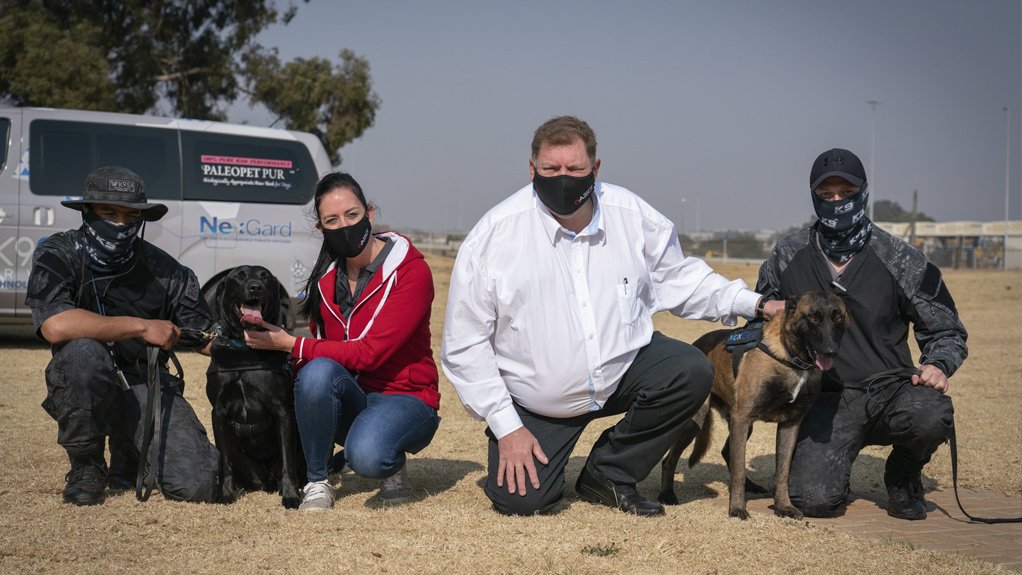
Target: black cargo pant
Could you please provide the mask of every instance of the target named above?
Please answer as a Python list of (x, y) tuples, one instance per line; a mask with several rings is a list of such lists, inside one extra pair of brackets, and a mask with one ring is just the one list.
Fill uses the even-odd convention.
[(550, 462), (545, 465), (535, 462), (541, 487), (535, 490), (526, 479), (526, 495), (508, 493), (507, 482), (500, 488), (496, 483), (499, 464), (498, 442), (488, 428), (488, 475), (484, 489), (497, 511), (509, 515), (528, 515), (551, 511), (560, 501), (565, 490), (565, 467), (575, 445), (588, 423), (597, 418), (622, 413), (626, 414), (617, 424), (605, 430), (594, 444), (585, 465), (592, 474), (620, 484), (634, 484), (644, 480), (679, 437), (683, 423), (693, 416), (708, 396), (712, 383), (712, 367), (704, 354), (690, 345), (674, 340), (655, 332), (650, 343), (641, 350), (601, 410), (570, 418), (553, 418), (535, 414), (516, 404), (516, 409), (524, 425), (536, 438)]
[(888, 471), (896, 469), (904, 475), (917, 474), (941, 444), (948, 439), (953, 421), (953, 406), (950, 397), (924, 386), (916, 386), (904, 379), (867, 393), (864, 389), (849, 389), (822, 393), (802, 423), (791, 467), (789, 482), (789, 493), (792, 503), (809, 517), (829, 517), (842, 514), (850, 491), (849, 481), (853, 463), (862, 448), (868, 445), (894, 445), (887, 464)]
[[(105, 437), (111, 435), (123, 439), (129, 439), (136, 453), (141, 446), (144, 432), (143, 418), (147, 397), (147, 388), (143, 379), (126, 373), (131, 388), (123, 392), (118, 385), (113, 360), (105, 345), (91, 339), (77, 339), (56, 347), (45, 374), (47, 394), (42, 406), (58, 423), (58, 443), (65, 448), (71, 457), (85, 457), (103, 453)], [(150, 451), (158, 453), (157, 486), (167, 499), (201, 502), (212, 501), (215, 493), (219, 464), (219, 453), (209, 441), (204, 428), (183, 396), (183, 382), (164, 373), (162, 392), (162, 428), (161, 445), (150, 445)]]

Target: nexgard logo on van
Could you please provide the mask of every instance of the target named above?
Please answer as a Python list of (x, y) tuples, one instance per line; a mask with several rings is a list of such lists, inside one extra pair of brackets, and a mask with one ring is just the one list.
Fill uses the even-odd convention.
[(224, 219), (214, 216), (200, 216), (199, 223), (199, 234), (201, 239), (228, 239), (238, 241), (284, 243), (290, 243), (293, 233), (293, 222), (273, 222), (255, 218), (238, 221)]

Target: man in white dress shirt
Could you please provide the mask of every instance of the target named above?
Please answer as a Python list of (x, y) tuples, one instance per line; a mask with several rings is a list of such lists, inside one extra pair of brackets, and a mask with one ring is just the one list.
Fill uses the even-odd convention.
[(681, 317), (735, 323), (739, 316), (771, 315), (784, 304), (764, 301), (740, 280), (730, 281), (714, 272), (701, 260), (684, 256), (673, 223), (627, 189), (595, 180), (600, 167), (594, 131), (582, 120), (568, 116), (550, 119), (535, 131), (529, 170), (533, 181), (489, 211), (472, 230), (460, 248), (452, 275), (441, 353), (442, 367), (469, 413), (488, 422), (488, 476), (484, 490), (498, 512), (515, 516), (549, 512), (559, 504), (565, 489), (564, 467), (585, 426), (595, 418), (622, 413), (626, 416), (599, 436), (575, 485), (580, 498), (648, 517), (665, 513), (662, 505), (641, 496), (635, 489), (676, 440), (683, 423), (694, 414), (710, 392), (712, 369), (704, 355), (693, 347), (653, 331), (652, 314), (665, 309)]

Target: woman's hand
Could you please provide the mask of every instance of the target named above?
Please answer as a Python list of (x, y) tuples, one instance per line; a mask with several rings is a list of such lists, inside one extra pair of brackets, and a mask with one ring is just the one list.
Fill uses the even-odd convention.
[(261, 327), (266, 331), (261, 331), (249, 329), (244, 330), (244, 339), (247, 346), (253, 349), (261, 350), (292, 351), (296, 338), (280, 327), (261, 320)]

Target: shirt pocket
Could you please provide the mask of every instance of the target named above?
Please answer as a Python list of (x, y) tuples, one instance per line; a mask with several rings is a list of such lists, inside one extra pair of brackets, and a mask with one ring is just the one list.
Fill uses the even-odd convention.
[(628, 284), (626, 280), (617, 284), (618, 305), (622, 323), (629, 325), (636, 325), (642, 316), (643, 312), (643, 307), (641, 299), (639, 296), (639, 287), (637, 281)]

